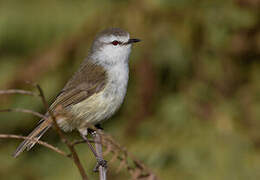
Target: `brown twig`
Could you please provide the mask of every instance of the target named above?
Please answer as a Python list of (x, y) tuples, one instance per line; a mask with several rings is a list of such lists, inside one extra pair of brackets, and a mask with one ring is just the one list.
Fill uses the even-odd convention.
[[(38, 95), (30, 91), (21, 90), (17, 89), (4, 90), (0, 90), (0, 94), (19, 94), (35, 96), (40, 96), (45, 107), (47, 111), (50, 115), (53, 121), (54, 126), (55, 128), (62, 140), (68, 147), (70, 151), (72, 156), (68, 156), (63, 152), (56, 148), (46, 143), (41, 141), (37, 141), (37, 143), (41, 144), (55, 151), (68, 157), (72, 157), (75, 163), (79, 170), (83, 180), (87, 180), (88, 178), (81, 163), (73, 145), (68, 140), (65, 136), (62, 131), (59, 127), (56, 121), (56, 119), (52, 112), (50, 110), (46, 100), (43, 92), (41, 88), (38, 84), (34, 84), (34, 85), (38, 90), (40, 94), (41, 95)], [(45, 119), (47, 119), (45, 116), (37, 112), (31, 111), (33, 110), (15, 108), (17, 109), (6, 109), (0, 110), (0, 112), (20, 112), (32, 114), (38, 117)], [(2, 135), (2, 138), (15, 138), (26, 139), (26, 137), (13, 135)], [(30, 140), (34, 141), (33, 139)]]
[(66, 144), (70, 151), (75, 164), (78, 168), (79, 171), (81, 175), (83, 180), (87, 180), (88, 178), (78, 156), (74, 147), (71, 142), (67, 139), (58, 125), (56, 121), (56, 118), (51, 110), (50, 110), (44, 95), (43, 91), (39, 85), (38, 84), (34, 84), (34, 85), (38, 90), (40, 94), (40, 96), (45, 107), (50, 116), (51, 116), (55, 129), (64, 143)]
[[(98, 142), (102, 142), (101, 139), (101, 137), (99, 131), (100, 131), (102, 130), (97, 130), (95, 134), (93, 136), (95, 144), (96, 150), (98, 157), (103, 158), (102, 148), (102, 144)], [(107, 167), (101, 166), (99, 166), (99, 174), (100, 180), (106, 180), (106, 175)]]
[[(94, 138), (94, 141), (91, 141), (96, 143), (101, 144), (106, 148), (105, 155), (109, 153), (115, 154), (111, 158), (110, 162), (112, 162), (116, 160), (116, 159), (120, 161), (120, 164), (117, 170), (117, 172), (121, 170), (123, 167), (127, 169), (129, 173), (132, 177), (132, 179), (141, 180), (159, 180), (159, 178), (147, 167), (139, 160), (133, 155), (126, 150), (126, 148), (120, 145), (115, 141), (113, 137), (103, 131), (93, 128), (101, 138), (102, 139), (98, 139)], [(83, 143), (85, 143), (86, 142), (82, 140), (78, 140), (73, 143), (75, 145)], [(132, 163), (128, 162), (132, 160)]]
[(47, 117), (39, 113), (28, 109), (16, 108), (11, 108), (7, 109), (0, 109), (0, 112), (19, 112), (31, 114), (35, 116), (39, 117), (43, 119), (47, 119), (45, 118)]
[[(102, 145), (107, 148), (105, 154), (110, 153), (114, 154), (112, 159), (117, 159), (120, 161), (120, 165), (118, 169), (119, 170), (124, 167), (128, 170), (133, 179), (139, 180), (140, 179), (145, 180), (143, 179), (152, 180), (159, 180), (147, 167), (131, 154), (123, 147), (121, 146), (109, 135), (89, 124), (89, 127), (97, 132), (95, 136), (94, 135), (94, 140), (90, 140), (91, 143), (95, 143), (97, 153), (101, 158), (102, 154)], [(36, 95), (36, 94), (30, 91), (26, 91), (14, 89), (10, 90), (0, 90), (0, 94), (16, 94), (14, 93), (20, 94), (36, 96), (40, 97), (48, 113), (52, 119), (54, 127), (57, 132), (62, 140), (67, 146), (72, 154), (69, 155), (55, 147), (45, 142), (38, 140), (34, 139), (30, 139), (32, 141), (36, 141), (36, 143), (40, 144), (50, 149), (59, 154), (67, 157), (73, 159), (73, 160), (79, 171), (83, 180), (87, 180), (88, 178), (80, 161), (76, 151), (75, 150), (74, 146), (81, 143), (85, 143), (85, 141), (81, 140), (80, 141), (70, 142), (66, 137), (56, 122), (56, 118), (52, 111), (50, 110), (42, 90), (38, 84), (33, 84), (39, 91), (40, 95)], [(43, 119), (47, 120), (47, 117), (37, 112), (31, 111), (33, 110), (15, 108), (17, 109), (6, 109), (0, 110), (0, 112), (19, 112), (32, 114)], [(9, 134), (0, 134), (0, 138), (28, 139), (30, 138), (27, 137)], [(100, 176), (100, 180), (106, 180), (106, 168), (100, 166), (99, 168)], [(132, 160), (133, 164), (132, 162), (130, 166), (129, 160)]]
[[(147, 167), (140, 161), (126, 150), (127, 149), (123, 147), (116, 142), (111, 136), (107, 134), (102, 131), (97, 132), (99, 133), (99, 134), (102, 138), (102, 143), (110, 152), (114, 154), (115, 158), (116, 158), (121, 162), (121, 166), (125, 166), (131, 175), (133, 179), (145, 179), (158, 180), (158, 177)], [(134, 165), (132, 168), (128, 161), (128, 159), (131, 159)]]
[(29, 140), (37, 143), (48, 148), (61, 155), (67, 157), (69, 157), (65, 152), (59, 149), (58, 148), (51, 145), (45, 142), (40, 140), (34, 139), (28, 138), (30, 137), (16, 135), (10, 134), (0, 134), (0, 138), (5, 139), (10, 139), (8, 138), (17, 139), (29, 139)]
[[(73, 142), (72, 145), (73, 146), (84, 143), (86, 143), (86, 141), (84, 140), (77, 140)], [(95, 141), (90, 139), (89, 142), (92, 143), (100, 143), (102, 142)]]
[(18, 89), (10, 89), (8, 90), (0, 90), (0, 95), (13, 94), (20, 94), (34, 96), (39, 96), (37, 94), (31, 91), (22, 90)]

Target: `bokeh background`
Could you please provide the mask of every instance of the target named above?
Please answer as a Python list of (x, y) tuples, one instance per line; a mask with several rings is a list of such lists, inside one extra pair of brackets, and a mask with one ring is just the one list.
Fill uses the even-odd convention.
[[(108, 27), (120, 27), (130, 32), (132, 36), (144, 40), (134, 46), (131, 56), (130, 65), (131, 70), (129, 88), (124, 104), (117, 114), (103, 125), (105, 131), (111, 134), (120, 143), (155, 172), (159, 178), (166, 180), (180, 179), (195, 180), (229, 180), (260, 179), (260, 16), (260, 0), (254, 0), (115, 0), (111, 1), (103, 0), (98, 1), (76, 0), (0, 0), (0, 89), (20, 88), (29, 90), (33, 89), (25, 81), (37, 82), (41, 85), (50, 103), (87, 54), (91, 43), (96, 33)], [(19, 180), (34, 180), (81, 179), (78, 171), (71, 161), (39, 145), (16, 159), (10, 157), (20, 140), (0, 140), (0, 179)], [(15, 113), (0, 113), (0, 133), (27, 135), (37, 124), (38, 119), (27, 114)], [(20, 95), (0, 96), (0, 108), (27, 108), (43, 113), (44, 107), (39, 99)], [(89, 176), (96, 180), (98, 176), (91, 171), (95, 164), (95, 160), (86, 145), (78, 145), (77, 150)], [(124, 169), (116, 174), (117, 163), (111, 163), (108, 175), (109, 179), (126, 179), (130, 177)], [(44, 136), (44, 140), (62, 149), (67, 150), (52, 129)], [(76, 132), (70, 138), (79, 138)]]

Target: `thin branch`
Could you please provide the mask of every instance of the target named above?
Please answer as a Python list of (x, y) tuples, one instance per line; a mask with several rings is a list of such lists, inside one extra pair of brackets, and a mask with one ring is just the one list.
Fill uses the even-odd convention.
[[(99, 130), (94, 127), (93, 128), (102, 139), (98, 140), (99, 139), (94, 138), (94, 142), (92, 139), (92, 143), (96, 143), (101, 144), (106, 148), (106, 152), (104, 152), (104, 154), (108, 154), (109, 152), (113, 154), (114, 154), (110, 162), (112, 162), (117, 159), (120, 161), (120, 167), (118, 167), (117, 171), (118, 171), (123, 167), (124, 167), (128, 170), (131, 175), (133, 179), (144, 179), (155, 180), (159, 180), (159, 178), (147, 167), (133, 155), (126, 150), (126, 148), (120, 145), (115, 141), (113, 137), (103, 131)], [(82, 140), (78, 140), (73, 143), (73, 145), (81, 144), (86, 142)], [(129, 160), (130, 160), (134, 163), (129, 164)]]
[(75, 164), (76, 164), (81, 175), (83, 180), (88, 180), (87, 174), (86, 174), (84, 169), (77, 154), (75, 149), (71, 142), (65, 136), (60, 128), (57, 123), (56, 118), (51, 110), (50, 110), (44, 95), (43, 91), (39, 85), (37, 84), (33, 85), (37, 88), (40, 94), (40, 96), (45, 107), (50, 116), (51, 116), (55, 129), (64, 143), (66, 144), (70, 151)]
[(34, 96), (39, 96), (39, 95), (31, 91), (22, 90), (18, 89), (9, 89), (7, 90), (0, 90), (0, 95), (11, 94), (20, 94)]
[(59, 149), (58, 148), (51, 145), (45, 142), (40, 140), (34, 139), (28, 138), (30, 137), (16, 135), (10, 134), (0, 134), (0, 138), (5, 139), (11, 139), (9, 138), (16, 139), (23, 139), (23, 140), (27, 139), (31, 141), (35, 142), (50, 149), (55, 152), (61, 155), (67, 157), (71, 157), (69, 156), (63, 151)]
[[(96, 150), (98, 157), (103, 158), (102, 148), (102, 144), (97, 142), (101, 142), (101, 137), (99, 133), (98, 132), (101, 130), (97, 130), (97, 133), (96, 132), (93, 136), (95, 143)], [(99, 166), (99, 174), (100, 180), (106, 180), (106, 174), (107, 168), (102, 166)]]
[[(111, 136), (105, 133), (103, 132), (105, 131), (98, 131), (98, 134), (101, 135), (102, 139), (102, 143), (107, 149), (111, 149), (110, 152), (114, 154), (118, 160), (124, 163), (129, 172), (135, 180), (136, 179), (141, 179), (142, 177), (146, 177), (153, 180), (159, 180), (151, 170), (147, 167), (133, 155), (127, 151), (125, 147), (123, 147), (116, 142)], [(130, 166), (128, 160), (126, 159), (131, 159), (135, 166), (133, 167)]]
[[(77, 167), (80, 173), (83, 180), (87, 180), (88, 178), (81, 163), (76, 151), (75, 150), (74, 146), (81, 143), (83, 143), (86, 141), (76, 141), (72, 142), (67, 139), (63, 132), (57, 124), (56, 119), (57, 114), (55, 114), (50, 110), (42, 90), (38, 84), (32, 84), (39, 90), (39, 95), (30, 91), (26, 91), (17, 89), (4, 90), (0, 90), (0, 94), (19, 94), (35, 96), (40, 97), (50, 117), (47, 117), (37, 112), (32, 111), (32, 110), (16, 108), (17, 109), (6, 109), (0, 110), (0, 112), (19, 112), (31, 114), (49, 121), (52, 120), (53, 125), (55, 129), (64, 143), (66, 144), (70, 151), (70, 154), (68, 155), (63, 151), (43, 141), (38, 140), (22, 136), (15, 135), (9, 134), (0, 134), (0, 139), (6, 138), (21, 139), (28, 139), (46, 147), (59, 154), (72, 159)], [(112, 159), (117, 159), (120, 161), (120, 165), (118, 169), (119, 170), (124, 166), (128, 171), (133, 179), (140, 179), (159, 180), (147, 167), (131, 154), (123, 147), (116, 142), (111, 136), (96, 128), (92, 125), (89, 125), (89, 127), (97, 132), (95, 136), (94, 135), (94, 140), (90, 140), (91, 143), (95, 143), (96, 151), (101, 158), (103, 154), (102, 151), (102, 145), (107, 148), (105, 154), (110, 153), (114, 154)], [(100, 176), (100, 180), (106, 180), (106, 168), (100, 166), (99, 169)], [(133, 163), (129, 164), (128, 159), (131, 159)]]
[[(84, 140), (77, 140), (75, 141), (70, 145), (74, 146), (80, 144), (86, 143), (86, 141)], [(100, 143), (102, 142), (95, 141), (90, 139), (89, 142), (92, 143)]]
[(11, 108), (7, 109), (0, 109), (0, 112), (19, 112), (31, 114), (35, 116), (39, 117), (43, 119), (47, 119), (46, 116), (43, 115), (39, 113), (28, 109), (18, 108)]

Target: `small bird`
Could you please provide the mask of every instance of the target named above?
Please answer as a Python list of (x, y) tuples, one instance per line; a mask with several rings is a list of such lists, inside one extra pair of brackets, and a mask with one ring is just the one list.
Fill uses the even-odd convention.
[[(78, 70), (66, 84), (50, 107), (50, 111), (54, 113), (62, 114), (62, 116), (57, 116), (56, 120), (60, 128), (66, 132), (74, 130), (78, 130), (84, 139), (88, 133), (88, 124), (98, 125), (108, 119), (118, 110), (122, 103), (126, 94), (129, 75), (129, 57), (132, 44), (141, 41), (138, 39), (131, 39), (129, 33), (119, 28), (109, 28), (99, 33), (96, 37), (92, 45), (87, 58), (83, 61)], [(46, 114), (47, 119), (41, 120), (39, 125), (28, 135), (28, 138), (39, 140), (42, 136), (53, 124), (52, 119), (48, 113)], [(15, 158), (26, 149), (30, 150), (36, 143), (29, 140), (24, 140), (18, 147), (13, 155)]]

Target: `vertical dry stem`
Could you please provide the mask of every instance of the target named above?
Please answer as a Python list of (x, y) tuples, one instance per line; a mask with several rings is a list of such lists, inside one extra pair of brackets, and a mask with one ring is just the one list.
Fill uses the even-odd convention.
[(43, 91), (39, 85), (37, 84), (34, 86), (39, 90), (40, 96), (45, 107), (47, 111), (51, 117), (53, 121), (53, 126), (54, 124), (55, 129), (64, 143), (66, 144), (70, 151), (75, 164), (76, 164), (81, 175), (83, 180), (88, 180), (87, 174), (86, 174), (84, 169), (77, 154), (75, 149), (73, 145), (66, 137), (63, 133), (59, 126), (58, 125), (56, 121), (56, 119), (52, 111), (50, 110), (44, 95)]
[[(103, 158), (102, 147), (101, 139), (101, 135), (99, 134), (100, 130), (95, 130), (98, 132), (93, 135), (93, 136), (95, 144), (96, 150), (98, 157), (99, 157)], [(99, 174), (100, 180), (106, 180), (106, 171), (107, 171), (106, 167), (100, 166), (99, 167)]]

